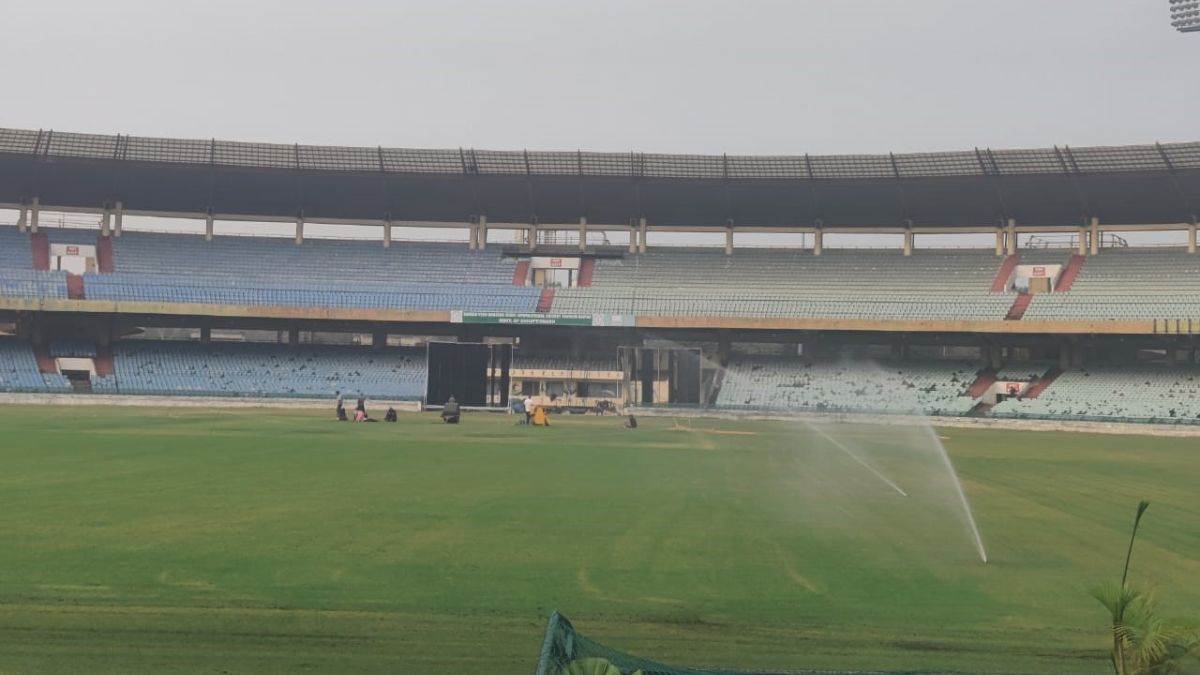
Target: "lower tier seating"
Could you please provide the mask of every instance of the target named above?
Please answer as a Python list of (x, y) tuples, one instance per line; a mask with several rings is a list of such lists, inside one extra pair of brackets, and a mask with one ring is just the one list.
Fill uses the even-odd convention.
[(350, 346), (238, 343), (211, 343), (131, 340), (113, 344), (115, 375), (94, 389), (106, 393), (165, 395), (219, 395), (230, 396), (333, 397), (335, 391), (341, 391), (348, 399), (360, 394), (372, 398), (419, 401), (425, 393), (426, 363), (425, 349), (403, 348), (376, 349)]
[(1008, 399), (997, 404), (991, 413), (996, 416), (1101, 419), (1174, 422), (1185, 421), (1200, 421), (1200, 365), (1135, 364), (1131, 365), (1091, 366), (1066, 371), (1035, 399), (1016, 400)]
[(716, 401), (719, 407), (773, 410), (873, 412), (955, 415), (964, 414), (974, 406), (976, 400), (962, 394), (974, 379), (978, 366), (975, 362), (942, 360), (882, 362), (858, 361), (813, 362), (793, 357), (737, 356), (727, 365), (723, 384)]
[(9, 392), (66, 392), (72, 389), (66, 377), (58, 373), (40, 373), (34, 351), (30, 343), (12, 338), (0, 338), (0, 391)]

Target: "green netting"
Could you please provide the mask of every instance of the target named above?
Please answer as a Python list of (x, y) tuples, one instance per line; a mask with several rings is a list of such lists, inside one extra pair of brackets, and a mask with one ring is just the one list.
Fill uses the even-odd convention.
[[(932, 674), (928, 671), (840, 671), (818, 670), (760, 671), (739, 671), (718, 669), (675, 667), (627, 654), (605, 646), (578, 633), (567, 618), (556, 612), (550, 616), (535, 675), (613, 675), (617, 670), (622, 675), (905, 675)], [(606, 667), (609, 663), (614, 670)]]

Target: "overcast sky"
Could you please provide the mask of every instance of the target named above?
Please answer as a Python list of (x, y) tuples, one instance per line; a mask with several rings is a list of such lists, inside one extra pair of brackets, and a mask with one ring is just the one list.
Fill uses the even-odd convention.
[(327, 144), (719, 153), (834, 153), (1108, 144), (1200, 140), (1200, 34), (1178, 34), (1169, 25), (1168, 0), (817, 0), (714, 2), (451, 1), (385, 2), (90, 0), (8, 0), (3, 5), (0, 71), (6, 83), (0, 125), (73, 131)]

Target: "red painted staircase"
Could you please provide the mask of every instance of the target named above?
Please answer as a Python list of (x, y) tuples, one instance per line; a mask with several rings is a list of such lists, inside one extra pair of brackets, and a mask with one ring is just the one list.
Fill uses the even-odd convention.
[(537, 306), (536, 311), (540, 313), (547, 313), (551, 311), (555, 294), (555, 288), (543, 288), (540, 295)]
[(39, 270), (49, 270), (50, 266), (50, 261), (48, 235), (44, 232), (30, 233), (30, 240), (33, 265), (34, 269)]
[(530, 260), (519, 260), (514, 269), (512, 284), (518, 286), (523, 286), (527, 285), (529, 274), (530, 264)]
[(40, 373), (58, 373), (56, 360), (51, 355), (48, 346), (35, 346), (34, 353), (38, 368)]
[(997, 378), (996, 373), (989, 368), (982, 371), (978, 374), (976, 379), (967, 390), (966, 395), (975, 398), (982, 396), (992, 384), (996, 382)]
[(1016, 321), (1021, 319), (1031, 303), (1033, 294), (1023, 293), (1017, 295), (1004, 320)]
[(1070, 258), (1060, 277), (1054, 290), (1059, 292), (1069, 290), (1080, 273), (1085, 260), (1084, 256), (1074, 254)]
[(1024, 393), (1023, 398), (1028, 399), (1036, 398), (1058, 378), (1064, 372), (1057, 367), (1050, 369), (1044, 374), (1031, 386)]
[(595, 258), (583, 258), (580, 263), (579, 275), (577, 281), (577, 285), (582, 287), (591, 286), (595, 267)]
[(996, 293), (1004, 292), (1007, 288), (1008, 281), (1011, 277), (1017, 266), (1020, 258), (1019, 254), (1013, 254), (1005, 257), (993, 280), (991, 288), (991, 292)]
[(111, 236), (99, 236), (97, 240), (97, 265), (100, 273), (112, 273), (114, 268), (113, 245)]
[(84, 281), (82, 276), (68, 273), (66, 282), (67, 290), (68, 299), (85, 299)]

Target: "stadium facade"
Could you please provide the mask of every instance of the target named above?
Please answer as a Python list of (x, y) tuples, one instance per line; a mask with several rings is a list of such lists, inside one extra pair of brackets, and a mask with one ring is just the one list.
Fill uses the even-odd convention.
[[(831, 410), (1200, 421), (1192, 386), (1200, 321), (1200, 257), (1195, 254), (1200, 207), (1200, 143), (838, 156), (716, 156), (625, 153), (435, 150), (285, 145), (0, 129), (0, 206), (14, 213), (14, 226), (0, 226), (0, 320), (10, 323), (14, 337), (0, 340), (0, 389), (121, 393), (326, 396), (338, 388), (379, 398), (423, 400), (469, 379), (472, 403), (500, 407), (515, 395), (580, 408), (602, 403), (797, 410)], [(122, 231), (126, 216), (185, 218), (204, 222), (204, 236)], [(293, 238), (214, 236), (216, 221), (284, 222), (295, 227)], [(827, 233), (899, 234), (899, 250), (849, 250), (825, 246)], [(393, 242), (392, 230), (401, 227), (462, 228), (469, 238), (464, 244)], [(305, 226), (314, 222), (378, 228), (375, 242), (305, 238)], [(651, 232), (724, 233), (723, 248), (648, 246)], [(736, 233), (805, 233), (803, 248), (736, 248)], [(987, 249), (923, 249), (925, 234), (994, 235)], [(1128, 248), (1114, 232), (1181, 231), (1179, 247)], [(97, 231), (44, 227), (48, 212), (93, 214)], [(212, 338), (267, 331), (275, 344), (228, 343)], [(312, 335), (369, 335), (367, 350)], [(494, 230), (516, 231), (517, 244), (495, 244)], [(598, 237), (628, 232), (628, 243), (612, 247)], [(194, 334), (195, 340), (163, 341), (130, 338)]]
[(1170, 0), (1171, 18), (1171, 25), (1181, 32), (1200, 32), (1200, 0)]

